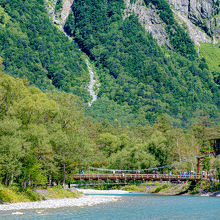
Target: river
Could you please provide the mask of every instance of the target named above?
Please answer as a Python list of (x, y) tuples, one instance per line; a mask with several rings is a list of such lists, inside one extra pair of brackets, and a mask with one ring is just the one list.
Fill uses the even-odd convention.
[(29, 219), (38, 220), (42, 219), (46, 220), (63, 219), (78, 219), (82, 220), (86, 219), (91, 220), (125, 220), (164, 219), (190, 219), (220, 220), (220, 198), (214, 197), (203, 197), (181, 196), (159, 196), (145, 195), (139, 194), (141, 195), (128, 195), (120, 196), (120, 199), (116, 202), (112, 202), (93, 206), (77, 207), (54, 209), (28, 210), (19, 211), (21, 215), (12, 215), (13, 211), (0, 212), (0, 219)]

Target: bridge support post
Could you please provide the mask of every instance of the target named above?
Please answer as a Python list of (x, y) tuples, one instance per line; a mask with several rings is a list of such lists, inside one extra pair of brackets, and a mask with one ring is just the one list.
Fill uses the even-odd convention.
[(202, 159), (206, 156), (199, 156), (201, 157), (197, 157), (197, 168), (198, 176), (200, 173), (200, 167)]
[(201, 158), (199, 156), (197, 159), (197, 173), (200, 174), (200, 166)]

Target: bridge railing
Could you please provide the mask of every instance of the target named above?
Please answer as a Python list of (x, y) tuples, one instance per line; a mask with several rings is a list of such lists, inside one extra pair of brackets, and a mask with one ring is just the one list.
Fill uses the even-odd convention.
[(197, 180), (206, 179), (209, 177), (206, 175), (189, 175), (191, 174), (183, 175), (178, 175), (160, 174), (74, 174), (73, 177), (73, 179), (83, 180), (96, 179), (126, 179), (134, 179), (153, 180), (170, 180), (168, 181), (177, 180)]

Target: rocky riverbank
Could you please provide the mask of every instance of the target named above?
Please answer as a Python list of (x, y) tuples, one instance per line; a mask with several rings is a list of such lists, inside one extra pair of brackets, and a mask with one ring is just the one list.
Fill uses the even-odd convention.
[(124, 190), (103, 190), (87, 189), (78, 189), (76, 190), (84, 194), (88, 194), (92, 195), (90, 194), (99, 195), (115, 195), (128, 194), (131, 192)]
[(200, 182), (196, 184), (186, 183), (177, 184), (173, 184), (165, 182), (147, 182), (142, 184), (138, 186), (134, 185), (131, 185), (125, 186), (120, 189), (125, 190), (126, 190), (130, 192), (137, 192), (154, 194), (161, 195), (173, 195), (194, 196), (205, 196), (220, 197), (220, 194), (219, 187), (216, 183), (216, 189), (209, 187), (211, 186), (204, 181), (202, 184)]
[(42, 201), (30, 202), (8, 203), (2, 204), (0, 206), (0, 211), (6, 211), (34, 209), (42, 209), (55, 208), (70, 207), (74, 207), (91, 206), (103, 203), (112, 202), (118, 201), (121, 197), (115, 195), (125, 194), (129, 193), (128, 191), (116, 190), (102, 190), (84, 189), (80, 189), (77, 191), (87, 194), (95, 194), (93, 195), (82, 195), (76, 198), (51, 199), (46, 200)]
[(110, 202), (114, 202), (120, 199), (120, 197), (116, 196), (106, 196), (94, 195), (91, 195), (87, 196), (82, 196), (78, 198), (57, 199), (46, 200), (44, 201), (31, 202), (13, 203), (9, 203), (0, 205), (0, 211), (20, 210), (33, 209), (42, 209), (55, 208), (70, 207), (74, 207), (91, 206), (103, 203)]
[[(56, 208), (71, 207), (75, 207), (92, 206), (104, 203), (111, 202), (115, 202), (121, 199), (120, 195), (127, 194), (131, 193), (131, 191), (135, 192), (135, 189), (129, 191), (123, 190), (104, 190), (84, 189), (77, 189), (79, 195), (79, 193), (84, 193), (76, 198), (48, 199), (43, 201), (27, 202), (9, 203), (5, 203), (0, 205), (0, 211), (19, 211), (31, 209), (45, 209)], [(142, 192), (155, 194), (162, 195), (178, 195), (176, 190), (181, 191), (187, 186), (181, 185), (177, 186), (179, 187), (175, 186), (166, 189), (162, 186), (163, 190), (157, 191), (158, 186), (143, 186), (138, 189), (146, 189), (144, 190), (136, 190), (136, 192)], [(220, 197), (220, 192), (211, 193), (207, 192), (208, 193), (193, 194), (199, 196), (215, 196)], [(192, 195), (186, 193), (180, 195)], [(18, 214), (23, 212), (15, 212)], [(76, 189), (73, 190), (75, 193)]]

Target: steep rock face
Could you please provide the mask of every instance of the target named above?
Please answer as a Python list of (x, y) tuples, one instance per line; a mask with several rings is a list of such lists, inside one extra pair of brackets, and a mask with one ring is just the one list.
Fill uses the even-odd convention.
[[(220, 21), (218, 0), (166, 0), (170, 5), (179, 24), (186, 29), (189, 35), (196, 45), (200, 45), (200, 43), (205, 43), (218, 42), (220, 39)], [(165, 44), (170, 46), (169, 42), (169, 38), (167, 33), (165, 29), (166, 25), (160, 18), (153, 4), (149, 4), (147, 8), (143, 0), (138, 0), (134, 1), (128, 0), (124, 0), (126, 8), (125, 10), (124, 17), (125, 18), (131, 14), (135, 14), (138, 18), (140, 22), (147, 32), (151, 32), (154, 38), (158, 41), (159, 45)]]
[[(220, 23), (219, 25), (220, 20), (219, 9), (220, 9), (218, 0), (167, 0), (170, 5), (171, 3), (171, 5), (177, 16), (182, 17), (184, 17), (184, 19), (188, 19), (188, 23), (190, 22), (197, 26), (207, 34), (207, 35), (216, 40), (220, 40)], [(205, 41), (200, 41), (203, 42)]]
[(45, 7), (48, 13), (52, 18), (52, 21), (55, 21), (55, 9), (57, 1), (58, 0), (45, 0)]
[(56, 15), (57, 21), (57, 23), (63, 28), (69, 15), (71, 11), (71, 7), (73, 3), (74, 0), (62, 0), (62, 8), (59, 12), (58, 11)]
[(52, 18), (53, 23), (57, 25), (59, 29), (63, 30), (63, 28), (69, 15), (71, 11), (71, 7), (73, 3), (74, 0), (62, 0), (62, 8), (58, 11), (55, 10), (56, 4), (57, 4), (57, 0), (45, 0), (45, 5), (48, 12), (48, 13)]
[(210, 43), (212, 42), (210, 37), (203, 31), (197, 26), (191, 22), (188, 18), (179, 12), (173, 10), (174, 14), (176, 18), (176, 19), (182, 27), (186, 26), (187, 31), (191, 39), (194, 41), (195, 45), (199, 46), (201, 42), (202, 43)]
[(124, 19), (129, 16), (129, 15), (134, 14), (138, 17), (139, 21), (145, 29), (148, 32), (152, 33), (152, 36), (157, 40), (159, 45), (161, 45), (165, 44), (169, 45), (169, 42), (168, 35), (165, 29), (166, 25), (162, 21), (157, 13), (157, 11), (153, 5), (151, 5), (148, 7), (145, 6), (144, 0), (137, 0), (134, 2), (132, 4), (130, 0), (125, 0), (125, 4), (126, 8), (124, 14)]

